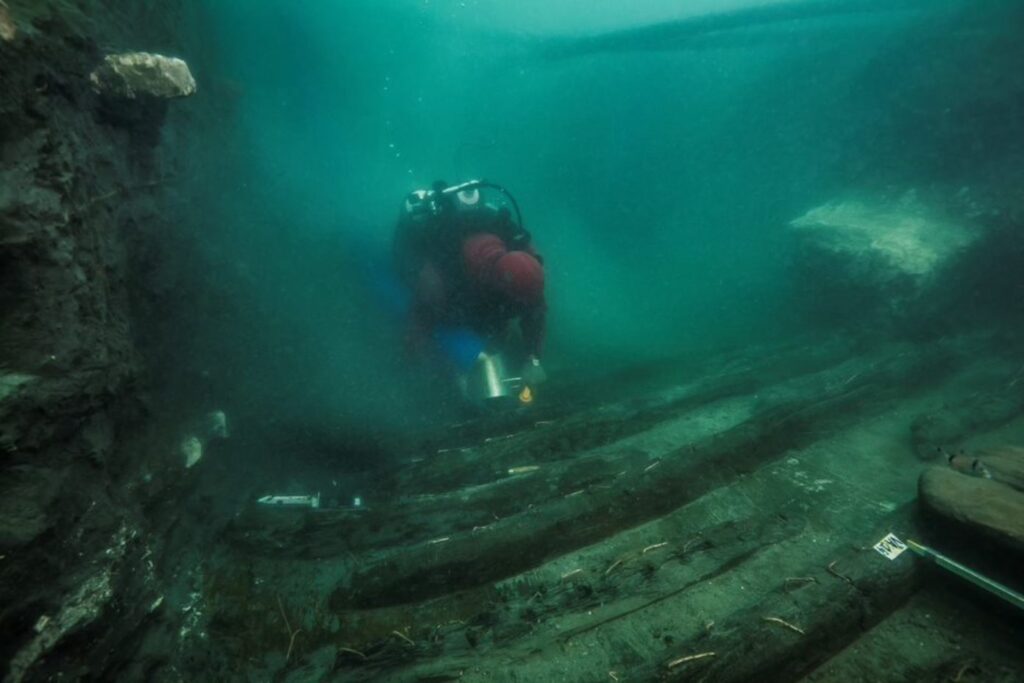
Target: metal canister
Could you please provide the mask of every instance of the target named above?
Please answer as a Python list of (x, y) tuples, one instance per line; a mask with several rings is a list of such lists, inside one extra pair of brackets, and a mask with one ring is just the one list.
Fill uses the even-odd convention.
[(500, 353), (494, 354), (481, 354), (474, 367), (469, 380), (469, 395), (475, 400), (486, 400), (513, 396), (518, 392), (521, 381), (520, 377), (508, 377), (504, 359)]

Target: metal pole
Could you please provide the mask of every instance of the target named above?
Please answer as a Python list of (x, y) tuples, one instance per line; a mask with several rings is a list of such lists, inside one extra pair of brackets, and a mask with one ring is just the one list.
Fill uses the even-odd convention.
[(923, 557), (931, 560), (941, 567), (953, 573), (1013, 605), (1020, 609), (1024, 609), (1024, 596), (1006, 586), (984, 576), (973, 570), (930, 548), (908, 539), (907, 544), (914, 552)]

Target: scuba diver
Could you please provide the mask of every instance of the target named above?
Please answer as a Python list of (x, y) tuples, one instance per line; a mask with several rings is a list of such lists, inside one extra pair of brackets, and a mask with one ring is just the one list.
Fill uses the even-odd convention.
[[(412, 294), (405, 345), (414, 357), (440, 355), (445, 365), (455, 373), (459, 389), (467, 399), (483, 399), (517, 396), (521, 404), (531, 403), (536, 387), (547, 379), (541, 362), (546, 322), (545, 279), (541, 256), (535, 251), (514, 198), (501, 186), (484, 181), (471, 181), (453, 186), (439, 181), (429, 190), (418, 190), (405, 197), (394, 235), (393, 254), (398, 277)], [(522, 370), (517, 378), (506, 375), (505, 358), (518, 362)], [(485, 202), (484, 192), (493, 190), (504, 198), (506, 206)]]

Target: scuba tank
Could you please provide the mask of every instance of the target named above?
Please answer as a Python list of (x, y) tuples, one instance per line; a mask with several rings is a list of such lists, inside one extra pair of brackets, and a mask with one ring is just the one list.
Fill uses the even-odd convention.
[(510, 234), (501, 236), (507, 241), (510, 249), (521, 249), (530, 243), (530, 235), (524, 228), (521, 212), (517, 202), (510, 192), (501, 185), (484, 180), (472, 180), (450, 186), (442, 181), (435, 182), (430, 190), (420, 189), (408, 194), (402, 206), (399, 222), (429, 230), (437, 227), (445, 215), (452, 215), (464, 211), (474, 211), (487, 208), (497, 212), (497, 207), (486, 205), (481, 191), (487, 189), (495, 190), (501, 194), (512, 211), (502, 207), (501, 212), (507, 212)]

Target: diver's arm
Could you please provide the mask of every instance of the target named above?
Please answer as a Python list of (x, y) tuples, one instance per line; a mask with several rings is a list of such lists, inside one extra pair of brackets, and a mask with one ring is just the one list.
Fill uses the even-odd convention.
[(546, 306), (543, 302), (523, 315), (520, 321), (520, 328), (527, 348), (528, 356), (521, 370), (521, 376), (526, 386), (535, 388), (546, 381), (547, 375), (541, 363), (540, 358), (543, 348), (546, 324)]
[(539, 360), (542, 356), (546, 333), (547, 303), (543, 301), (537, 305), (530, 308), (523, 314), (520, 320), (520, 326), (527, 353), (532, 357)]
[(429, 259), (421, 267), (415, 278), (405, 337), (407, 352), (415, 356), (423, 355), (429, 346), (434, 329), (446, 306), (445, 283), (440, 271)]

